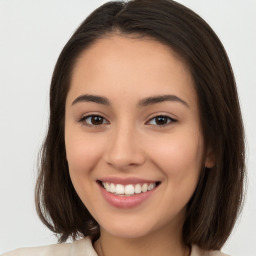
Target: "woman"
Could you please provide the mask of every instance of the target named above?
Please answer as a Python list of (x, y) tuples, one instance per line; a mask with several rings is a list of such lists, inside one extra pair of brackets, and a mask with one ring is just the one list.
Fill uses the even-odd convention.
[(173, 1), (136, 0), (128, 2), (109, 2), (94, 11), (80, 26), (65, 46), (57, 62), (52, 79), (50, 95), (50, 119), (48, 133), (43, 147), (40, 172), (36, 189), (37, 210), (43, 223), (59, 236), (59, 242), (65, 242), (69, 237), (79, 241), (31, 249), (21, 249), (5, 255), (98, 255), (102, 256), (129, 255), (193, 255), (224, 255), (219, 251), (229, 236), (236, 220), (242, 200), (244, 171), (244, 142), (242, 121), (235, 83), (229, 60), (221, 43), (209, 26), (196, 13)]

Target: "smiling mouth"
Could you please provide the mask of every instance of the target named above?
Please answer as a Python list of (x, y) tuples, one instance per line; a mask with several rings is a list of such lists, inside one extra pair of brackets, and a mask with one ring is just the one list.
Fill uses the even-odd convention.
[(117, 184), (109, 182), (98, 181), (99, 184), (108, 192), (115, 195), (120, 196), (132, 196), (145, 193), (152, 190), (161, 184), (159, 183), (161, 182), (142, 183), (134, 184), (121, 185), (123, 184)]

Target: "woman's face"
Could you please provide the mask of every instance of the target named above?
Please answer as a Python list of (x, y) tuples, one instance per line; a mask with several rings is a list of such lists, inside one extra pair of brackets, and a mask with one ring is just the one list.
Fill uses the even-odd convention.
[(66, 101), (65, 128), (65, 138), (67, 158), (71, 179), (79, 196), (92, 215), (98, 222), (103, 230), (114, 236), (131, 238), (140, 237), (168, 228), (180, 231), (184, 220), (185, 208), (197, 185), (200, 171), (209, 161), (205, 153), (202, 132), (200, 128), (199, 111), (192, 78), (185, 64), (170, 48), (152, 39), (138, 39), (130, 38), (119, 35), (111, 35), (96, 42), (81, 55), (74, 69), (70, 88)]

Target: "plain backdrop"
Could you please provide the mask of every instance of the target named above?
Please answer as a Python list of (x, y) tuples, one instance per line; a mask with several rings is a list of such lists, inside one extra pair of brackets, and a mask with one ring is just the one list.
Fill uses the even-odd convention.
[[(20, 247), (46, 245), (57, 241), (55, 237), (39, 220), (35, 212), (33, 191), (37, 172), (36, 164), (38, 152), (45, 134), (48, 118), (48, 95), (51, 76), (57, 58), (63, 46), (77, 27), (89, 13), (106, 1), (70, 0), (0, 0), (0, 253)], [(244, 210), (230, 238), (222, 250), (233, 256), (251, 256), (256, 255), (255, 250), (256, 237), (255, 233), (256, 223), (256, 175), (255, 171), (256, 161), (256, 80), (255, 76), (256, 70), (256, 0), (179, 0), (180, 3), (184, 4), (196, 12), (206, 20), (215, 31), (223, 43), (231, 60), (236, 78), (245, 125), (247, 140), (247, 158), (248, 180), (247, 195)]]

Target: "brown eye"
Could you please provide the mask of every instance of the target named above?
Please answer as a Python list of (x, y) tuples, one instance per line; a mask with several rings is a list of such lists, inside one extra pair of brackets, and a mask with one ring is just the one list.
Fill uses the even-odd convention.
[(158, 116), (157, 118), (156, 116), (156, 121), (155, 121), (157, 125), (163, 125), (167, 124), (169, 120), (168, 119), (167, 117), (162, 116)]
[(98, 116), (94, 116), (90, 117), (91, 119), (91, 123), (94, 125), (99, 125), (103, 123), (104, 119), (102, 117)]
[(80, 122), (81, 122), (88, 126), (99, 126), (105, 124), (109, 123), (108, 122), (106, 119), (100, 116), (96, 115), (89, 115), (91, 116), (86, 116), (81, 119)]
[(157, 116), (153, 118), (149, 121), (149, 124), (157, 126), (164, 126), (177, 121), (177, 120), (174, 119), (168, 116), (164, 116), (160, 115), (161, 116)]

